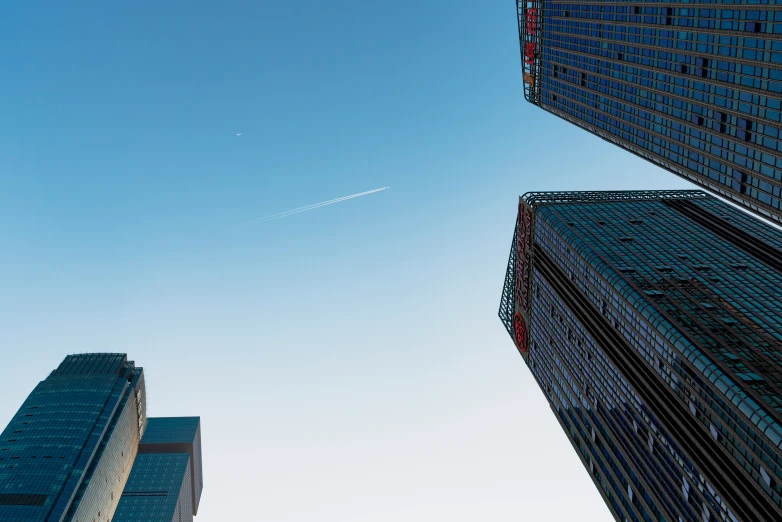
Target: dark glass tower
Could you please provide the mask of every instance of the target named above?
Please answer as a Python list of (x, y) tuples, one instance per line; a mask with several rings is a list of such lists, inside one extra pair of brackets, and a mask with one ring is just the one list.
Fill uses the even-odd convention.
[(199, 417), (148, 418), (147, 427), (138, 449), (138, 453), (118, 507), (113, 518), (113, 522), (191, 522), (197, 511), (203, 486), (200, 421)]
[(657, 192), (533, 193), (522, 196), (499, 314), (564, 430), (617, 521), (782, 520), (782, 232), (700, 191)]
[(548, 0), (517, 0), (525, 96), (528, 101), (704, 188), (720, 194), (757, 213), (781, 222), (780, 193), (782, 186), (782, 7), (773, 0), (704, 0), (682, 3), (669, 0), (646, 2), (587, 0), (571, 3)]
[(144, 373), (122, 354), (83, 354), (69, 356), (43, 381), (31, 393), (0, 436), (0, 520), (19, 522), (86, 522), (111, 520), (132, 466), (145, 423)]

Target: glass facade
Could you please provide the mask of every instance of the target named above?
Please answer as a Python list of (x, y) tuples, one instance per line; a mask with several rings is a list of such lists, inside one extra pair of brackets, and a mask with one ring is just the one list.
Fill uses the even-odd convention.
[(148, 419), (147, 426), (139, 446), (137, 457), (113, 520), (115, 522), (191, 522), (197, 511), (203, 486), (200, 417), (161, 417)]
[(173, 453), (169, 454), (138, 454), (119, 504), (112, 522), (189, 522), (193, 520), (190, 458), (187, 453)]
[(526, 100), (707, 189), (727, 197), (753, 211), (776, 221), (782, 221), (781, 201), (782, 182), (782, 6), (771, 0), (739, 1), (719, 0), (680, 3), (667, 0), (648, 2), (589, 0), (573, 3), (545, 0), (517, 0)]
[(0, 436), (0, 520), (20, 522), (86, 522), (111, 520), (130, 471), (145, 424), (144, 372), (122, 354), (81, 354), (66, 357), (62, 364), (34, 389)]
[(782, 520), (782, 272), (782, 233), (699, 191), (644, 192), (527, 194), (521, 201), (500, 312), (501, 318), (616, 520)]

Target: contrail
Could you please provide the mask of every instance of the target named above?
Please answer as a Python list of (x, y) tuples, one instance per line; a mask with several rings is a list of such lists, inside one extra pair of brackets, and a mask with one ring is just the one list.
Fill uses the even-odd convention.
[(274, 220), (279, 219), (325, 206), (348, 200), (388, 189), (389, 187), (384, 187), (334, 199), (297, 208), (245, 222), (246, 225), (255, 224), (259, 224)]
[(246, 223), (257, 223), (278, 218), (297, 213), (302, 212), (323, 206), (368, 194), (383, 190), (390, 187), (385, 187), (348, 196), (337, 198), (330, 200), (293, 209), (264, 217), (251, 220)]

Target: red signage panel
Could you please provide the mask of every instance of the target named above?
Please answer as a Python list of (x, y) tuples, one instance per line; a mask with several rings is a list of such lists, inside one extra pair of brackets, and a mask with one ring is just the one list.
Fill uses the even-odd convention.
[(531, 262), (533, 239), (532, 233), (533, 219), (532, 209), (521, 199), (518, 209), (518, 221), (514, 286), (515, 302), (515, 313), (513, 323), (515, 341), (520, 352), (524, 355), (528, 345), (527, 340), (530, 306), (530, 290)]

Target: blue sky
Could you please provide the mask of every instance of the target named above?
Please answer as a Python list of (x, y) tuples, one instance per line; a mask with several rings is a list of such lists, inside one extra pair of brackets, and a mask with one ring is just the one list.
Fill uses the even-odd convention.
[[(524, 102), (513, 1), (325, 1), (17, 2), (0, 5), (0, 118), (0, 345), (9, 356), (0, 389), (0, 418), (10, 418), (33, 387), (70, 352), (122, 350), (146, 369), (150, 415), (202, 415), (205, 486), (198, 522), (246, 519), (281, 522), (424, 521), (608, 520), (609, 513), (496, 316), (519, 194), (532, 190), (682, 188), (690, 185)], [(253, 227), (234, 225), (285, 210), (385, 186), (391, 189)]]

